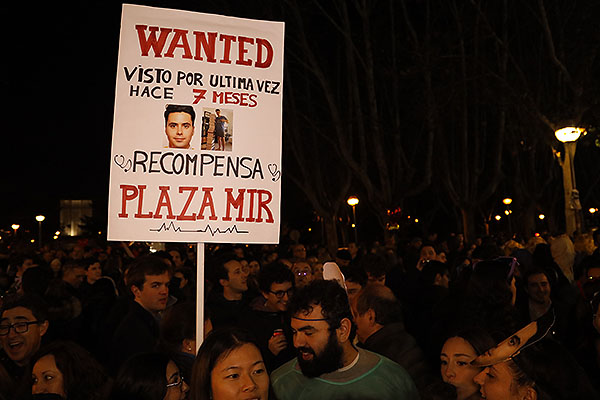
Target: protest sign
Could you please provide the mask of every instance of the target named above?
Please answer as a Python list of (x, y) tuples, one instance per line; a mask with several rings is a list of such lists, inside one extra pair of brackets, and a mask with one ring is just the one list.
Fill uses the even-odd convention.
[(121, 26), (110, 172), (108, 239), (165, 242), (277, 243), (279, 239), (283, 60), (283, 23), (132, 5), (124, 5)]

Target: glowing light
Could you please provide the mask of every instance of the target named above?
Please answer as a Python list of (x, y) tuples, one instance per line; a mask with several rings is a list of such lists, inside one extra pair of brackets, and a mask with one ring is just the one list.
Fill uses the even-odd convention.
[(573, 127), (565, 127), (555, 131), (555, 135), (558, 140), (564, 143), (567, 142), (573, 142), (577, 141), (582, 134), (585, 135), (586, 133), (585, 129), (581, 128)]
[(359, 201), (358, 197), (354, 196), (350, 196), (347, 200), (347, 204), (351, 206), (356, 206), (359, 202)]
[(498, 221), (502, 218), (500, 215), (496, 215), (494, 218)]
[(43, 215), (38, 215), (35, 217), (36, 221), (41, 222), (43, 222), (45, 220), (45, 216)]
[(12, 223), (11, 228), (16, 231), (17, 230), (21, 227), (20, 226), (19, 224), (13, 224)]
[(598, 208), (590, 208), (589, 211), (589, 213), (593, 214), (597, 212), (598, 212)]
[(510, 213), (510, 211), (509, 210), (505, 210), (504, 212), (506, 216), (507, 214), (507, 217)]
[(415, 223), (419, 223), (419, 219), (417, 218), (415, 218), (414, 221)]
[(505, 198), (502, 200), (503, 204), (508, 205), (510, 205), (511, 204), (513, 200), (510, 198)]
[(539, 214), (538, 218), (541, 220), (545, 219), (545, 215), (543, 214)]

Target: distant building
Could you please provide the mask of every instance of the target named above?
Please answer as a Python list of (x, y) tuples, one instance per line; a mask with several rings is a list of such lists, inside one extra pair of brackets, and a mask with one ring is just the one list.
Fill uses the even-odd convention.
[(60, 200), (60, 225), (62, 228), (62, 233), (68, 236), (79, 236), (83, 233), (80, 226), (82, 223), (82, 218), (87, 217), (92, 217), (92, 200)]

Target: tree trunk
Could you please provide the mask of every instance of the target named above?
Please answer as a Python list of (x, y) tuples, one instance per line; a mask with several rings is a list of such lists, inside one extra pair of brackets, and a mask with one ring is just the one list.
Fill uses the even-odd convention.
[(474, 219), (474, 213), (472, 207), (465, 207), (463, 206), (459, 209), (461, 210), (462, 224), (464, 239), (466, 243), (468, 243), (475, 238)]
[(330, 255), (334, 256), (339, 246), (338, 234), (337, 229), (337, 216), (333, 215), (328, 217), (323, 218), (324, 223), (325, 231), (326, 246), (330, 254)]

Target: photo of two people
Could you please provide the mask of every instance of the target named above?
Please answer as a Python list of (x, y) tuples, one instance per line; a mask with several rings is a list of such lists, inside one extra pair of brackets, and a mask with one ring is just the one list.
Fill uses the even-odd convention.
[[(214, 108), (203, 108), (203, 114), (201, 122), (201, 150), (224, 151), (232, 151), (233, 145), (233, 111), (224, 109)], [(195, 150), (199, 147), (195, 144), (194, 136), (196, 123), (196, 113), (193, 107), (189, 105), (182, 105), (168, 104), (164, 110), (165, 130), (167, 144), (165, 147), (172, 148)]]

